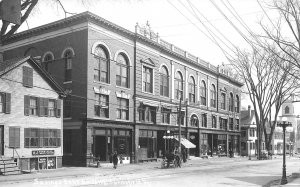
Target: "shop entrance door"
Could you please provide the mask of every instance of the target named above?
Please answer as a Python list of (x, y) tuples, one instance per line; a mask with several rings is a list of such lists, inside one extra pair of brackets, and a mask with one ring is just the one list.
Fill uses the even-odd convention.
[(4, 155), (4, 126), (2, 125), (0, 125), (0, 155)]
[(107, 150), (107, 146), (106, 137), (104, 136), (96, 136), (95, 139), (95, 156), (98, 157), (100, 156), (100, 161), (106, 161)]

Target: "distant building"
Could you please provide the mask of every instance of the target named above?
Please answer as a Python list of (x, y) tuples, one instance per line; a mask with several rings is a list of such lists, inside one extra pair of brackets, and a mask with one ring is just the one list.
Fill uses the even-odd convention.
[[(4, 59), (9, 59), (15, 56), (30, 55), (34, 57), (41, 57), (41, 66), (51, 74), (62, 86), (69, 93), (64, 105), (64, 164), (87, 165), (95, 158), (100, 158), (100, 162), (109, 162), (114, 149), (125, 158), (124, 162), (149, 160), (156, 159), (175, 147), (163, 137), (169, 135), (178, 139), (178, 123), (182, 128), (183, 146), (191, 145), (183, 142), (190, 142), (196, 146), (188, 150), (190, 155), (197, 156), (206, 154), (213, 155), (227, 155), (229, 149), (233, 150), (236, 154), (240, 155), (240, 100), (242, 83), (234, 79), (225, 71), (221, 71), (223, 66), (216, 67), (185, 51), (163, 40), (151, 30), (149, 23), (145, 26), (136, 25), (134, 33), (89, 12), (85, 12), (55, 22), (15, 34), (3, 44)], [(183, 107), (179, 110), (180, 97)], [(178, 116), (179, 112), (182, 117), (179, 123)]]
[(62, 126), (63, 128), (62, 110), (63, 104), (60, 97), (64, 95), (64, 91), (53, 79), (53, 78), (32, 59), (28, 57), (23, 57), (6, 61), (0, 63), (0, 156), (1, 156), (0, 163), (5, 162), (1, 159), (9, 158), (13, 158), (17, 160), (19, 166), (24, 170), (54, 169), (62, 166), (62, 158), (63, 154), (62, 143)]
[(257, 145), (257, 127), (256, 123), (254, 110), (253, 109), (252, 111), (250, 106), (248, 106), (248, 110), (242, 110), (241, 113), (241, 155), (244, 156), (255, 156), (257, 153), (257, 149), (256, 151)]

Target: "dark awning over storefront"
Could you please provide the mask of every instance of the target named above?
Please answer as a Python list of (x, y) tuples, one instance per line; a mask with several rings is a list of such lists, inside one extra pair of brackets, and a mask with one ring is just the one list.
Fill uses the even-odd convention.
[[(181, 144), (186, 148), (196, 148), (196, 145), (195, 145), (188, 140), (184, 138), (181, 138)], [(174, 138), (178, 141), (180, 140), (178, 138)]]

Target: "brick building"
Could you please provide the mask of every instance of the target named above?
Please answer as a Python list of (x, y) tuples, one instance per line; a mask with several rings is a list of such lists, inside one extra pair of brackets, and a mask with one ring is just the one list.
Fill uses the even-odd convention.
[(23, 170), (36, 169), (34, 170), (45, 169), (53, 169), (62, 166), (62, 159), (63, 151), (61, 143), (62, 141), (62, 128), (63, 124), (62, 113), (62, 103), (60, 99), (64, 94), (63, 89), (50, 77), (48, 73), (39, 66), (35, 61), (28, 57), (23, 57), (6, 61), (0, 64), (0, 155), (2, 159), (14, 157), (18, 162), (19, 166)]
[(180, 97), (183, 99), (181, 112), (182, 135), (197, 146), (190, 150), (190, 154), (199, 156), (200, 152), (214, 154), (226, 154), (229, 147), (239, 154), (240, 146), (239, 142), (240, 136), (239, 119), (240, 97), (240, 88), (242, 84), (232, 78), (223, 66), (216, 67), (160, 39), (157, 34), (153, 33), (148, 25), (141, 27), (137, 25), (134, 33), (89, 12), (85, 12), (80, 14), (26, 31), (14, 35), (4, 43), (4, 60), (16, 56), (30, 55), (40, 59), (41, 64), (62, 86), (69, 93), (65, 101), (64, 110), (64, 162), (77, 165), (87, 165), (92, 157), (100, 157), (100, 161), (109, 161), (112, 151), (116, 150), (125, 157), (125, 163), (134, 160), (154, 159), (160, 156), (168, 149), (166, 139), (162, 138), (168, 133), (178, 137), (177, 115)]

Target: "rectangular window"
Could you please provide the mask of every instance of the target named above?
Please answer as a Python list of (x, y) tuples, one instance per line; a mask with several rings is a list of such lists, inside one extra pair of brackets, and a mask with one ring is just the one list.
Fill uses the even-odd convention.
[(51, 117), (55, 117), (55, 100), (50, 99), (48, 103), (48, 116)]
[(221, 95), (221, 109), (225, 110), (225, 108), (226, 96), (223, 92)]
[(212, 128), (217, 128), (216, 116), (212, 115)]
[(33, 69), (29, 67), (23, 66), (23, 86), (28, 87), (33, 87)]
[(29, 115), (37, 115), (37, 98), (35, 97), (30, 97), (29, 102)]
[(183, 100), (183, 81), (180, 79), (175, 79), (175, 98), (179, 100), (182, 98)]
[(181, 111), (180, 119), (181, 117), (180, 121), (180, 124), (183, 126), (185, 123), (185, 111)]
[(207, 114), (201, 114), (201, 117), (202, 121), (201, 119), (202, 123), (202, 127), (208, 128), (207, 127)]
[(1, 93), (0, 91), (0, 113), (4, 113), (9, 114), (11, 111), (11, 94), (9, 93)]
[(9, 147), (12, 148), (20, 148), (20, 128), (18, 127), (9, 127)]
[(227, 129), (227, 119), (221, 118), (220, 116), (219, 121), (220, 119), (220, 129), (225, 130)]
[(169, 77), (167, 75), (161, 74), (160, 75), (160, 95), (167, 97), (169, 97)]
[(119, 86), (128, 88), (129, 87), (128, 80), (128, 69), (127, 65), (121, 64), (117, 63), (119, 64), (116, 64), (116, 85)]
[(201, 103), (199, 104), (206, 106), (206, 88), (204, 87), (200, 87), (200, 97)]
[(95, 115), (100, 117), (107, 118), (109, 117), (109, 96), (107, 95), (99, 94), (95, 94), (95, 106), (94, 104), (95, 110)]
[(117, 119), (128, 120), (129, 120), (129, 100), (124, 98), (119, 98), (118, 96), (117, 101), (117, 108), (116, 113)]
[(72, 57), (65, 57), (65, 82), (70, 81), (72, 81)]
[(156, 123), (156, 107), (148, 106), (149, 105), (144, 105), (139, 109), (139, 113), (140, 121), (148, 122), (152, 123)]
[(143, 66), (143, 91), (151, 93), (153, 92), (153, 69)]
[(234, 126), (233, 122), (233, 118), (229, 118), (229, 130), (233, 130), (233, 124)]
[(47, 129), (29, 128), (25, 128), (24, 131), (25, 131), (24, 136), (24, 147), (27, 148), (48, 147), (60, 147), (61, 145), (61, 130), (59, 129)]
[(170, 124), (170, 121), (171, 109), (163, 108), (162, 106), (161, 111), (161, 122), (163, 123)]
[(235, 130), (238, 131), (239, 131), (239, 119), (236, 119)]

